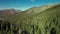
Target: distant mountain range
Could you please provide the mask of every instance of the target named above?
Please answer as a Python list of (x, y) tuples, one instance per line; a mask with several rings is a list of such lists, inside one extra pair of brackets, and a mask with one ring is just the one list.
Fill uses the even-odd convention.
[[(27, 10), (26, 11), (25, 9), (26, 13), (31, 14), (38, 13), (43, 11), (56, 5), (51, 5), (53, 4), (49, 5), (46, 5), (38, 7), (33, 7)], [(21, 10), (9, 9), (5, 10), (0, 10), (0, 15), (3, 15), (14, 14), (21, 12), (23, 12)]]
[(5, 10), (0, 10), (0, 15), (4, 15), (15, 14), (21, 12), (21, 10), (9, 9)]

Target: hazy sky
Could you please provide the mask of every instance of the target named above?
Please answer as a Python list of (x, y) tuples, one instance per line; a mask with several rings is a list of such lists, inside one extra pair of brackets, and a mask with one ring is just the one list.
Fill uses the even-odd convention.
[(40, 5), (53, 3), (59, 3), (60, 1), (60, 0), (0, 0), (0, 9), (9, 9), (13, 8), (14, 9), (25, 10), (32, 7), (36, 6), (40, 6)]

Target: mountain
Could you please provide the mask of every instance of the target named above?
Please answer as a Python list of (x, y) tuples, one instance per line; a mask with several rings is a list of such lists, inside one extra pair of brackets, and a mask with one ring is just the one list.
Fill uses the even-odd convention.
[(25, 13), (32, 14), (33, 14), (41, 12), (53, 7), (57, 5), (58, 4), (52, 4), (48, 5), (45, 5), (37, 7), (29, 8), (31, 9), (26, 10), (27, 12)]
[(0, 10), (0, 15), (4, 15), (15, 14), (19, 12), (21, 12), (21, 10), (16, 10), (12, 9), (9, 9), (5, 10)]
[[(54, 5), (53, 3), (52, 8), (51, 5), (45, 5), (45, 6), (43, 6), (40, 8), (39, 6), (37, 10), (37, 7), (36, 7), (32, 9), (31, 7), (31, 8), (25, 11), (24, 11), (17, 14), (11, 14), (11, 15), (7, 15), (7, 16), (0, 16), (1, 17), (0, 24), (1, 26), (0, 26), (0, 32), (1, 34), (60, 34), (60, 4)], [(1, 30), (1, 28), (4, 28)], [(46, 7), (44, 8), (44, 7)], [(31, 14), (33, 14), (31, 15)], [(47, 7), (48, 6), (48, 7)], [(41, 10), (40, 9), (41, 9)], [(8, 25), (9, 24), (9, 25)], [(7, 27), (6, 26), (7, 26)], [(8, 26), (9, 26), (9, 27)]]

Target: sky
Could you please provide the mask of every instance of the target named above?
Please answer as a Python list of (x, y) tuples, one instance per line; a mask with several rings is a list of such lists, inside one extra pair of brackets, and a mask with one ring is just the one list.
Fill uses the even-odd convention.
[(0, 10), (7, 9), (15, 9), (22, 10), (26, 10), (32, 7), (40, 6), (46, 4), (59, 3), (60, 1), (60, 0), (0, 0)]

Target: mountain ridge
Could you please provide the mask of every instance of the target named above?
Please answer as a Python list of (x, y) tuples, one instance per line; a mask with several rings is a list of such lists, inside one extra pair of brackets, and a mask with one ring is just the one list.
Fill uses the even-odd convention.
[(19, 10), (11, 9), (0, 10), (0, 13), (1, 15), (4, 14), (2, 15), (6, 14), (4, 15), (10, 14), (14, 14), (20, 12), (18, 13), (23, 12), (24, 12), (28, 14), (33, 14), (41, 12), (53, 7), (57, 5), (60, 5), (58, 4), (50, 4), (41, 6), (37, 7), (33, 7), (28, 9), (24, 11)]
[(21, 12), (21, 10), (9, 9), (5, 9), (7, 10), (0, 10), (0, 15), (4, 15), (15, 14)]

